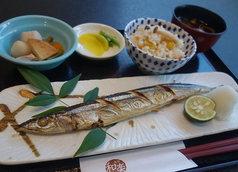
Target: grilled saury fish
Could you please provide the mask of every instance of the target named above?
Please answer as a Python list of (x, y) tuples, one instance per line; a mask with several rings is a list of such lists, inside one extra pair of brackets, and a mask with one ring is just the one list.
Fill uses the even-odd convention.
[(52, 134), (69, 132), (78, 130), (89, 129), (106, 126), (132, 117), (138, 116), (157, 109), (161, 107), (172, 103), (172, 102), (184, 99), (196, 94), (202, 94), (211, 91), (213, 88), (198, 85), (188, 84), (182, 84), (170, 83), (168, 84), (164, 84), (141, 88), (124, 92), (114, 94), (96, 99), (97, 100), (90, 101), (72, 106), (66, 108), (47, 115), (29, 120), (19, 125), (19, 131), (24, 131), (39, 134)]

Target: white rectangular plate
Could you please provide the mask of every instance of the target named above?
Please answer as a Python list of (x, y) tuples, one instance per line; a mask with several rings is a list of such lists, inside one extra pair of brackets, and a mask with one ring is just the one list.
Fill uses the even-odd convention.
[[(85, 153), (80, 156), (92, 155), (130, 149), (155, 145), (197, 137), (226, 131), (233, 130), (238, 128), (238, 106), (235, 107), (231, 119), (226, 121), (219, 121), (215, 119), (209, 122), (199, 124), (190, 122), (183, 114), (183, 101), (181, 101), (165, 107), (160, 110), (161, 111), (148, 113), (144, 115), (120, 122), (107, 131), (118, 139), (114, 140), (109, 135), (102, 146), (90, 152)], [(89, 131), (80, 131), (56, 135), (44, 135), (26, 134), (33, 143), (41, 156), (36, 157), (32, 151), (19, 134), (9, 125), (6, 129), (0, 133), (0, 164), (18, 164), (54, 160), (68, 158), (72, 157)], [(150, 86), (158, 84), (176, 82), (197, 84), (211, 86), (228, 85), (238, 90), (236, 82), (229, 76), (223, 73), (215, 72), (209, 73), (180, 74), (170, 75), (144, 76), (98, 80), (79, 81), (75, 89), (70, 95), (83, 95), (90, 90), (99, 86), (99, 95), (101, 96), (129, 90), (146, 86)], [(12, 113), (25, 103), (28, 99), (20, 96), (18, 91), (24, 89), (36, 92), (38, 91), (30, 85), (19, 85), (3, 90), (0, 94), (0, 104), (6, 104)], [(31, 116), (52, 107), (52, 106), (45, 107), (30, 107), (28, 106), (15, 115), (16, 123), (21, 123), (31, 118)], [(71, 105), (83, 102), (81, 98), (73, 98), (69, 99), (63, 99), (64, 102)], [(56, 95), (58, 92), (63, 82), (52, 82)], [(0, 121), (5, 117), (4, 113), (0, 110)], [(63, 104), (57, 103), (53, 106), (58, 106)]]

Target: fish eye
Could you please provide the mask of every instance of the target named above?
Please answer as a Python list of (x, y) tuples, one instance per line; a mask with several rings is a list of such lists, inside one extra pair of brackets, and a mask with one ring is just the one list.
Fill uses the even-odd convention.
[(46, 126), (48, 124), (48, 120), (47, 120), (43, 118), (39, 119), (38, 118), (37, 124), (42, 127)]

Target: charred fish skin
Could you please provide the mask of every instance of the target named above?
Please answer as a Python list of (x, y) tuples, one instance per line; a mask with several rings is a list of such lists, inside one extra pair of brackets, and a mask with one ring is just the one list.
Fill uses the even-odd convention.
[(124, 92), (114, 94), (99, 98), (95, 100), (75, 105), (53, 113), (46, 115), (42, 117), (31, 119), (19, 125), (19, 131), (23, 131), (38, 134), (53, 134), (64, 133), (78, 130), (93, 129), (93, 128), (106, 126), (114, 123), (119, 122), (132, 117), (138, 116), (162, 107), (171, 103), (177, 101), (184, 99), (196, 94), (201, 94), (209, 92), (214, 88), (198, 85), (190, 84), (186, 84), (171, 83), (167, 84), (164, 84), (147, 87), (140, 88)]

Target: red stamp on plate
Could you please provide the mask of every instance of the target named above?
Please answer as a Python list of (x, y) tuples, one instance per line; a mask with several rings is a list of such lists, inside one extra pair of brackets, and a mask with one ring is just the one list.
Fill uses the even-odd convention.
[(106, 172), (126, 172), (126, 166), (125, 162), (119, 159), (113, 159), (107, 162), (105, 168), (106, 168)]

